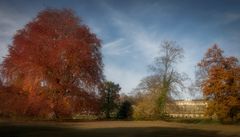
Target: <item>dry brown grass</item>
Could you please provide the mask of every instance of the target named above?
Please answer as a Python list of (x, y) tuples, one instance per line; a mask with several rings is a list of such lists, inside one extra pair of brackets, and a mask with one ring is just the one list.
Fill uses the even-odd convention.
[(136, 136), (139, 137), (158, 137), (156, 136), (163, 137), (175, 137), (173, 136), (183, 137), (240, 137), (240, 126), (236, 125), (231, 125), (209, 124), (189, 124), (169, 122), (159, 121), (96, 121), (92, 122), (13, 122), (15, 123), (4, 122), (0, 123), (0, 137), (30, 137), (47, 136), (45, 137), (60, 136), (64, 137), (71, 136), (98, 137), (98, 136), (113, 137), (123, 137), (127, 136), (132, 137)]

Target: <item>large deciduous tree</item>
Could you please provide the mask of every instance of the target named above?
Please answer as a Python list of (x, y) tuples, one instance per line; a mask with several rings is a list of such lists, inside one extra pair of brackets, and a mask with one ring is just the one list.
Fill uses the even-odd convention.
[[(169, 41), (165, 41), (161, 44), (159, 56), (156, 57), (153, 64), (149, 67), (153, 73), (152, 75), (145, 78), (142, 81), (139, 85), (136, 91), (145, 92), (144, 96), (142, 100), (141, 98), (139, 103), (138, 101), (136, 105), (134, 108), (134, 116), (142, 118), (150, 118), (158, 116), (163, 116), (165, 112), (164, 111), (166, 102), (171, 100), (174, 94), (178, 94), (178, 91), (182, 89), (184, 87), (183, 85), (183, 81), (187, 78), (185, 74), (179, 73), (176, 68), (176, 64), (183, 58), (183, 49), (179, 47), (176, 43), (177, 42)], [(147, 105), (144, 104), (151, 104), (151, 106)], [(142, 113), (142, 112), (146, 112), (147, 113)], [(148, 106), (147, 108), (145, 107)]]
[(229, 118), (233, 118), (232, 119), (236, 117), (240, 110), (240, 67), (238, 59), (235, 57), (227, 57), (223, 55), (223, 50), (221, 49), (216, 45), (212, 46), (214, 47), (209, 48), (204, 57), (198, 64), (198, 69), (199, 67), (198, 74), (200, 79), (200, 83), (202, 91), (203, 91), (204, 95), (208, 101), (208, 111), (207, 111), (210, 116), (216, 114), (219, 119), (221, 120), (225, 120)]
[(160, 83), (157, 96), (158, 96), (158, 103), (160, 111), (161, 113), (164, 110), (166, 102), (172, 98), (172, 95), (178, 93), (179, 89), (183, 88), (184, 87), (183, 82), (186, 78), (186, 75), (178, 72), (176, 68), (176, 64), (183, 58), (183, 49), (178, 46), (175, 41), (164, 41), (161, 46), (159, 56), (156, 57), (153, 65), (149, 66), (154, 73), (155, 76), (156, 74), (159, 78), (158, 83)]
[(110, 81), (107, 81), (102, 84), (101, 92), (100, 90), (101, 100), (102, 110), (105, 114), (106, 118), (110, 118), (111, 116), (110, 114), (115, 110), (118, 108), (119, 104), (119, 96), (120, 98), (119, 92), (121, 89), (119, 85), (120, 84), (116, 84)]
[[(42, 11), (30, 22), (22, 29), (17, 31), (13, 39), (12, 45), (9, 46), (9, 53), (2, 63), (2, 71), (4, 78), (5, 85), (10, 85), (21, 89), (21, 92), (24, 92), (28, 94), (30, 104), (28, 109), (32, 114), (34, 110), (46, 109), (47, 108), (52, 111), (57, 118), (59, 114), (64, 114), (68, 115), (77, 112), (92, 113), (97, 109), (96, 98), (95, 92), (98, 90), (103, 78), (102, 69), (103, 68), (101, 52), (100, 51), (101, 46), (100, 41), (95, 34), (91, 32), (88, 26), (84, 25), (71, 9), (47, 9)], [(45, 96), (49, 105), (42, 108), (41, 105), (43, 95)]]

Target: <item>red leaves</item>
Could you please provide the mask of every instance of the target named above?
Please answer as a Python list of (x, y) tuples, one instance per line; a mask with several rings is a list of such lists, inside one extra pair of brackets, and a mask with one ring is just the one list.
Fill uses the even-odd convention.
[[(49, 96), (58, 96), (67, 94), (71, 99), (71, 95), (77, 98), (83, 97), (84, 98), (92, 94), (90, 93), (98, 91), (98, 86), (101, 82), (103, 78), (102, 71), (103, 66), (100, 49), (101, 48), (100, 41), (95, 34), (91, 33), (88, 27), (80, 22), (78, 17), (70, 10), (65, 9), (61, 10), (55, 9), (46, 9), (48, 10), (41, 11), (35, 19), (28, 24), (14, 36), (13, 43), (9, 48), (9, 54), (5, 59), (3, 63), (3, 73), (7, 83), (12, 86), (16, 86), (31, 93), (48, 92)], [(70, 101), (62, 98), (63, 106), (67, 107)], [(79, 94), (72, 94), (75, 92), (83, 92), (85, 96), (79, 96)], [(29, 96), (31, 100), (37, 99), (38, 95), (34, 96)], [(45, 84), (45, 88), (40, 85), (43, 80)], [(96, 99), (95, 94), (92, 99)]]

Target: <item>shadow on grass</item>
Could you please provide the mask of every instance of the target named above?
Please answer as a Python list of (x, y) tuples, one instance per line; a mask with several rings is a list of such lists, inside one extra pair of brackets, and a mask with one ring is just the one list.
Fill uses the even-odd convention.
[(5, 125), (0, 125), (0, 137), (235, 137), (238, 135), (232, 136), (224, 136), (217, 133), (219, 132), (213, 131), (209, 131), (194, 129), (178, 128), (156, 127), (137, 127), (115, 128), (94, 128), (84, 129), (73, 127), (61, 127), (57, 126), (31, 125), (15, 125), (7, 124)]

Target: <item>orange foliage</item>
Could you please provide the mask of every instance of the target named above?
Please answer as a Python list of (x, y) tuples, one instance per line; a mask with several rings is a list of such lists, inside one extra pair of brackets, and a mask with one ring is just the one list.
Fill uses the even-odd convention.
[[(74, 15), (73, 11), (66, 9), (61, 10), (55, 9), (47, 9), (42, 11), (29, 23), (14, 36), (12, 45), (9, 48), (9, 54), (5, 59), (2, 65), (2, 70), (6, 84), (19, 88), (28, 94), (29, 101), (31, 108), (31, 113), (38, 115), (37, 114), (44, 109), (52, 109), (57, 116), (57, 113), (61, 114), (67, 112), (71, 115), (73, 112), (80, 113), (78, 110), (83, 110), (78, 108), (71, 108), (73, 102), (82, 102), (78, 107), (86, 107), (83, 109), (88, 109), (88, 107), (93, 105), (85, 105), (85, 103), (94, 103), (97, 101), (89, 102), (91, 100), (97, 100), (95, 93), (98, 89), (98, 86), (101, 82), (103, 78), (102, 69), (103, 67), (100, 49), (101, 48), (100, 41), (95, 34), (91, 33), (88, 27), (82, 24), (78, 17)], [(48, 108), (43, 106), (45, 106), (43, 102), (51, 107)], [(67, 109), (65, 112), (59, 110)]]
[(225, 57), (222, 55), (223, 51), (216, 45), (213, 46), (213, 47), (208, 50), (203, 59), (198, 65), (202, 70), (206, 72), (206, 76), (202, 81), (201, 86), (204, 94), (207, 98), (209, 101), (209, 110), (208, 110), (211, 115), (216, 114), (220, 120), (221, 119), (233, 118), (235, 117), (233, 116), (238, 114), (231, 115), (231, 112), (233, 108), (240, 108), (240, 66), (238, 61), (237, 58), (233, 57)]

